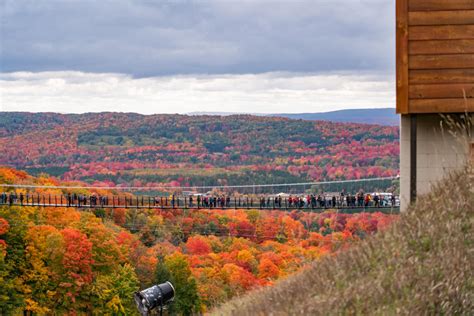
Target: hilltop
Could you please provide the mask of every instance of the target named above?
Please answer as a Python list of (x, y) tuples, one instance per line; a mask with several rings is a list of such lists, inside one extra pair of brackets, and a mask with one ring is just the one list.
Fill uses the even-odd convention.
[(317, 113), (287, 113), (273, 114), (270, 116), (286, 117), (286, 118), (319, 121), (343, 122), (347, 123), (372, 124), (394, 126), (399, 126), (399, 117), (395, 112), (395, 108), (374, 108), (372, 109), (351, 109), (334, 111)]
[[(258, 113), (247, 113), (251, 115), (275, 117), (283, 117), (293, 119), (298, 119), (314, 121), (348, 122), (363, 124), (372, 124), (394, 126), (399, 125), (399, 118), (394, 108), (371, 108), (369, 109), (350, 109), (324, 112), (310, 113), (274, 113), (270, 114)], [(188, 115), (215, 115), (222, 116), (235, 115), (238, 113), (228, 112), (192, 112)]]
[(0, 147), (2, 151), (0, 164), (24, 170), (35, 175), (46, 173), (64, 180), (83, 181), (100, 185), (125, 184), (139, 186), (144, 186), (162, 183), (185, 186), (254, 183), (285, 183), (323, 180), (348, 179), (397, 175), (399, 159), (399, 127), (322, 121), (293, 120), (287, 118), (244, 115), (224, 116), (150, 115), (128, 113), (100, 113), (70, 114), (2, 112), (0, 118)]
[(474, 231), (473, 227), (474, 215), (474, 196), (472, 177), (465, 173), (454, 176), (439, 184), (430, 195), (422, 198), (389, 229), (380, 233), (349, 250), (316, 262), (312, 267), (275, 285), (234, 300), (214, 311), (216, 315), (340, 315), (346, 314), (375, 315), (398, 314), (411, 315), (434, 314), (459, 315), (472, 315), (474, 311)]

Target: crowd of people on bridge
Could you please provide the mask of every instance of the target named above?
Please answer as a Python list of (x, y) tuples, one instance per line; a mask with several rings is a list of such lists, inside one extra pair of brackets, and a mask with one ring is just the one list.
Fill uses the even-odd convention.
[(108, 197), (106, 196), (98, 196), (94, 194), (89, 196), (68, 193), (66, 196), (67, 205), (70, 206), (77, 205), (81, 206), (82, 205), (87, 205), (88, 201), (89, 201), (90, 206), (103, 206), (108, 205)]
[(25, 195), (22, 193), (18, 194), (15, 192), (5, 193), (7, 192), (2, 192), (2, 193), (0, 196), (0, 204), (8, 204), (12, 205), (12, 204), (20, 202), (22, 205), (25, 198)]
[[(354, 195), (348, 194), (341, 192), (340, 195), (329, 195), (323, 194), (313, 195), (315, 194), (296, 196), (290, 196), (284, 201), (287, 201), (288, 207), (305, 208), (327, 208), (334, 207), (332, 208), (349, 207), (367, 207), (371, 206), (375, 207), (392, 206), (396, 206), (396, 196), (392, 193), (389, 200), (377, 194), (365, 194), (361, 191)], [(260, 199), (260, 207), (271, 207), (276, 205), (281, 208), (282, 199), (281, 196), (276, 196), (273, 202), (270, 198), (262, 196)]]
[(69, 207), (103, 207), (107, 206), (118, 207), (122, 206), (129, 207), (160, 207), (219, 208), (242, 207), (276, 208), (280, 209), (286, 208), (356, 208), (397, 206), (396, 195), (368, 194), (361, 191), (354, 195), (343, 192), (339, 194), (331, 194), (283, 195), (262, 195), (258, 197), (252, 196), (239, 197), (226, 195), (197, 194), (183, 197), (174, 194), (168, 197), (142, 197), (134, 196), (112, 197), (96, 195), (85, 195), (73, 193), (59, 196), (27, 194), (12, 192), (0, 194), (0, 204), (41, 205), (64, 205), (64, 203)]

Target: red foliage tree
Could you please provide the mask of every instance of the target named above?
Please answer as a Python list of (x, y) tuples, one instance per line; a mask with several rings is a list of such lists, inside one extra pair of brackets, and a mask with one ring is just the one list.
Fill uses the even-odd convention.
[(93, 261), (92, 256), (92, 243), (88, 240), (86, 235), (75, 229), (71, 228), (66, 228), (61, 231), (63, 236), (65, 249), (62, 263), (65, 270), (64, 281), (61, 283), (62, 287), (66, 289), (66, 295), (73, 303), (76, 297), (83, 287), (91, 283), (93, 279), (92, 268)]
[(207, 254), (211, 252), (211, 247), (210, 245), (204, 237), (200, 236), (192, 236), (187, 240), (186, 244), (186, 248), (190, 254), (195, 255), (200, 255)]

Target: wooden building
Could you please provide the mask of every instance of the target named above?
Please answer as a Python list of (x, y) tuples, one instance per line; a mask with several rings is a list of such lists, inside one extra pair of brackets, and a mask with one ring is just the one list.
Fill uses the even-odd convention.
[[(401, 114), (401, 153), (400, 160), (402, 209), (415, 200), (416, 195), (428, 192), (432, 184), (443, 177), (446, 173), (464, 167), (474, 155), (474, 147), (472, 123), (474, 108), (474, 0), (396, 0), (397, 80), (397, 113)], [(466, 127), (453, 131), (455, 123), (460, 123)]]

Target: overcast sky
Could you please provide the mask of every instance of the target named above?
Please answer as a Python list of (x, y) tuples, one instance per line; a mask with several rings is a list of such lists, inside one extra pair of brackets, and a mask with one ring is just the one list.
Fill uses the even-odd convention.
[(0, 85), (1, 111), (53, 111), (58, 112), (121, 111), (147, 113), (182, 113), (196, 111), (268, 112), (318, 112), (348, 108), (387, 107), (394, 106), (394, 41), (394, 0), (389, 0), (221, 1), (43, 0), (0, 0), (1, 36)]

